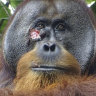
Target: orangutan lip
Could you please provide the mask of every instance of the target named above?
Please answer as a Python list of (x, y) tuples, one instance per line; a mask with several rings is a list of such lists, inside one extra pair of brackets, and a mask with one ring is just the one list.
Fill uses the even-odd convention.
[(32, 67), (31, 66), (32, 70), (37, 71), (48, 71), (59, 70), (63, 70), (63, 71), (67, 69), (59, 67), (51, 66), (38, 66), (40, 67), (34, 66), (36, 67)]

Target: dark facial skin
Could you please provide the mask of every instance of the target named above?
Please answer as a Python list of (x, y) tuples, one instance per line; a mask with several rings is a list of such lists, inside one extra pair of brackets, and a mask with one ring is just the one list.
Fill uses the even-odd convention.
[[(64, 48), (65, 48), (71, 53), (75, 56), (75, 58), (79, 61), (82, 72), (86, 69), (86, 65), (87, 65), (89, 61), (92, 57), (94, 53), (94, 48), (95, 42), (94, 38), (95, 34), (95, 31), (92, 24), (87, 12), (83, 9), (81, 5), (74, 1), (70, 0), (55, 0), (51, 1), (43, 0), (34, 0), (29, 2), (26, 5), (19, 9), (11, 23), (8, 28), (5, 35), (4, 42), (4, 56), (9, 66), (12, 66), (12, 70), (17, 70), (15, 69), (14, 69), (18, 61), (23, 54), (29, 51), (34, 49), (34, 46), (36, 46), (38, 50), (37, 51), (38, 56), (42, 57), (45, 61), (47, 61), (45, 57), (47, 56), (48, 62), (52, 59), (50, 59), (51, 57), (54, 62), (54, 58), (57, 59), (56, 56), (57, 58), (60, 54), (60, 50), (61, 50), (58, 46), (58, 44)], [(40, 31), (40, 34), (41, 38), (42, 39), (33, 41), (30, 37), (30, 33), (29, 30), (31, 29), (35, 29)]]

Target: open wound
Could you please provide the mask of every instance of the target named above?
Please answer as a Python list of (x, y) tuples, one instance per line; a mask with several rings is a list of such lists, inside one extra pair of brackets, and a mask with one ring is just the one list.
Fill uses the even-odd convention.
[(37, 40), (41, 39), (40, 35), (40, 31), (35, 29), (30, 29), (30, 38), (33, 40)]

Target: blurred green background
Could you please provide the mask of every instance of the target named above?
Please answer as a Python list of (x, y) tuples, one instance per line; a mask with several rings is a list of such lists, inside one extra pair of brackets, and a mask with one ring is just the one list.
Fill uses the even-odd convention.
[[(16, 8), (23, 0), (0, 0), (0, 40), (2, 37), (2, 35), (4, 31), (4, 29), (7, 23), (9, 18), (14, 12)], [(86, 2), (89, 8), (90, 7), (91, 7), (96, 17), (96, 0), (86, 0)], [(0, 41), (1, 43), (1, 39)]]

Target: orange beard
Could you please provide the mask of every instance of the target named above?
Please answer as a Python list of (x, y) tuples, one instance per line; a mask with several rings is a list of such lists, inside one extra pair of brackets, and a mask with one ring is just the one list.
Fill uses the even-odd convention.
[[(39, 90), (37, 89), (48, 87), (49, 89), (49, 85), (53, 86), (59, 83), (65, 82), (65, 86), (67, 81), (69, 83), (70, 83), (75, 80), (73, 79), (79, 77), (76, 75), (80, 74), (80, 68), (78, 63), (76, 59), (69, 53), (65, 50), (63, 48), (62, 53), (60, 57), (57, 61), (53, 63), (53, 65), (58, 66), (65, 68), (67, 68), (67, 71), (62, 71), (58, 70), (52, 71), (49, 72), (49, 71), (44, 72), (39, 70), (40, 71), (36, 71), (32, 70), (32, 66), (39, 66), (43, 63), (44, 63), (42, 59), (39, 58), (36, 54), (36, 49), (27, 53), (23, 56), (21, 58), (19, 62), (18, 61), (17, 69), (17, 73), (16, 77), (14, 81), (15, 87), (15, 91), (26, 91), (24, 92), (28, 91)], [(49, 63), (48, 63), (49, 65), (51, 64)]]

